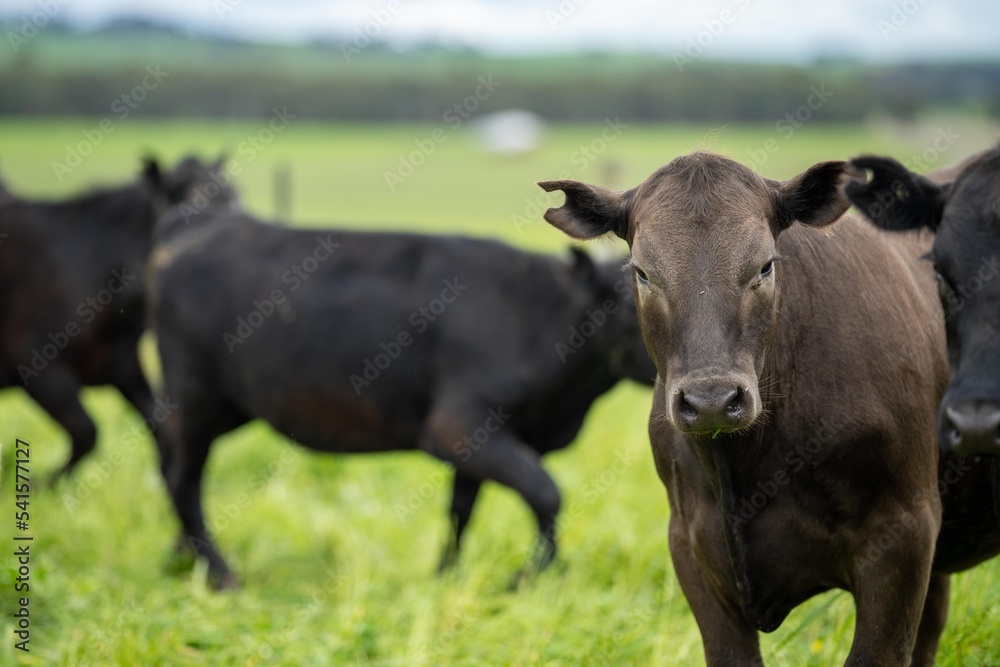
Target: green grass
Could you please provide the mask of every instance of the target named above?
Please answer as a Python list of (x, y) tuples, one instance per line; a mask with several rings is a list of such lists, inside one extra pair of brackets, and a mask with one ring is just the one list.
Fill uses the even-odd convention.
[[(293, 448), (261, 423), (223, 437), (214, 450), (206, 476), (206, 508), (222, 549), (245, 582), (242, 590), (213, 595), (204, 585), (204, 572), (176, 575), (166, 570), (177, 527), (156, 469), (152, 440), (127, 438), (139, 419), (112, 389), (87, 389), (83, 400), (99, 426), (98, 448), (69, 482), (50, 490), (41, 484), (68, 456), (67, 436), (17, 389), (0, 393), (0, 441), (4, 442), (0, 522), (0, 610), (14, 611), (11, 468), (15, 436), (32, 442), (31, 654), (14, 651), (10, 616), (0, 619), (0, 664), (55, 665), (686, 665), (702, 662), (699, 633), (672, 571), (666, 545), (667, 501), (652, 465), (646, 430), (650, 393), (626, 383), (598, 401), (575, 445), (545, 459), (564, 496), (560, 563), (529, 587), (512, 593), (505, 587), (533, 541), (533, 520), (521, 500), (503, 487), (485, 485), (457, 573), (442, 580), (433, 574), (445, 536), (449, 481), (444, 466), (423, 455), (328, 456)], [(907, 157), (930, 144), (937, 122), (911, 127), (804, 127), (786, 142), (769, 127), (630, 127), (585, 169), (573, 162), (573, 152), (600, 134), (600, 127), (555, 127), (538, 153), (511, 160), (483, 154), (469, 133), (457, 131), (393, 194), (382, 175), (434, 128), (293, 124), (243, 169), (238, 181), (249, 208), (266, 215), (272, 210), (271, 182), (273, 165), (286, 161), (293, 169), (295, 221), (305, 226), (340, 221), (356, 227), (413, 229), (500, 237), (524, 247), (561, 252), (567, 241), (540, 221), (518, 228), (510, 217), (559, 198), (539, 195), (533, 183), (568, 170), (573, 177), (627, 188), (678, 153), (705, 146), (745, 160), (748, 151), (777, 136), (781, 148), (760, 170), (770, 177), (788, 177), (815, 161), (873, 151)], [(128, 119), (61, 184), (50, 167), (94, 120), (0, 122), (0, 174), (14, 191), (35, 196), (61, 196), (94, 183), (116, 183), (136, 172), (138, 152), (151, 149), (170, 161), (191, 150), (210, 156), (260, 128), (253, 125)], [(940, 665), (994, 665), (1000, 662), (1000, 560), (954, 577), (951, 615), (940, 655)], [(853, 607), (849, 595), (830, 592), (797, 609), (777, 632), (762, 637), (767, 665), (823, 667), (844, 661), (853, 633)], [(996, 128), (955, 124), (963, 138), (941, 161), (957, 160), (990, 140)], [(405, 521), (394, 509), (426, 495)], [(635, 461), (620, 475), (609, 475), (617, 456)]]

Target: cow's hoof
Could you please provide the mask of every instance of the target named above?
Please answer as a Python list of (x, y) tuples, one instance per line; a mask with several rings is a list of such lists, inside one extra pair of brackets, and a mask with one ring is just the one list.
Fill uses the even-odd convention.
[(211, 581), (213, 589), (217, 591), (236, 590), (242, 587), (242, 584), (233, 572), (228, 572), (218, 577), (212, 577)]
[(552, 560), (540, 564), (536, 562), (529, 563), (516, 572), (511, 579), (508, 588), (509, 591), (515, 591), (523, 587), (531, 585), (544, 573), (558, 572), (561, 573), (565, 571), (566, 563), (556, 560)]

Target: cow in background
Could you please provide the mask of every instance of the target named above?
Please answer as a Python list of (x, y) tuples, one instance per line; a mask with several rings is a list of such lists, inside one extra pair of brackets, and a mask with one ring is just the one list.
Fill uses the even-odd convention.
[(574, 251), (572, 261), (521, 251), (494, 241), (410, 234), (293, 229), (267, 224), (223, 204), (205, 206), (188, 225), (181, 222), (183, 202), (165, 215), (151, 262), (150, 310), (163, 366), (165, 392), (180, 406), (167, 421), (170, 457), (166, 481), (182, 526), (182, 541), (208, 560), (210, 575), (219, 588), (237, 581), (207, 532), (201, 502), (202, 473), (213, 441), (223, 434), (257, 417), (296, 443), (318, 451), (345, 453), (421, 450), (453, 465), (452, 529), (441, 568), (454, 562), (482, 482), (495, 481), (517, 491), (536, 514), (540, 544), (526, 571), (547, 566), (556, 554), (556, 518), (560, 505), (560, 492), (541, 464), (541, 456), (573, 442), (593, 401), (625, 377), (651, 385), (656, 373), (640, 338), (628, 281), (616, 265), (594, 264), (584, 252)]
[(60, 201), (33, 201), (6, 194), (0, 200), (0, 387), (22, 387), (32, 399), (68, 432), (72, 453), (59, 474), (69, 473), (94, 447), (97, 429), (78, 398), (83, 386), (110, 385), (118, 389), (151, 426), (163, 420), (170, 407), (156, 402), (140, 367), (137, 345), (146, 325), (145, 294), (146, 263), (153, 243), (154, 224), (172, 195), (189, 177), (209, 167), (190, 157), (164, 176), (154, 162), (148, 160), (141, 176), (131, 184), (91, 192)]
[(1000, 455), (1000, 145), (976, 155), (953, 168), (931, 178), (915, 174), (890, 157), (864, 156), (851, 161), (855, 177), (844, 186), (845, 194), (875, 226), (892, 231), (933, 231), (936, 235), (927, 260), (933, 265), (940, 299), (945, 312), (952, 379), (939, 408), (939, 441), (945, 453), (961, 455)]

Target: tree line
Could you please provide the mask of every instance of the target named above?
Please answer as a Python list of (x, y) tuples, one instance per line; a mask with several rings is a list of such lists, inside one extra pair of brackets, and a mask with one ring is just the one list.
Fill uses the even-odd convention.
[[(133, 32), (111, 31), (98, 42), (55, 29), (23, 47), (16, 57), (0, 58), (0, 115), (66, 115), (115, 116), (115, 101), (142, 96), (131, 109), (150, 117), (185, 116), (240, 118), (270, 117), (274, 108), (286, 108), (300, 118), (357, 121), (408, 121), (441, 122), (448, 110), (474, 95), (481, 77), (490, 76), (499, 83), (494, 94), (476, 102), (479, 112), (513, 107), (532, 111), (551, 121), (592, 122), (614, 117), (640, 122), (776, 122), (806, 103), (814, 88), (828, 90), (831, 101), (816, 118), (830, 122), (857, 122), (874, 115), (908, 119), (928, 109), (970, 111), (1000, 118), (1000, 67), (995, 63), (947, 63), (874, 66), (842, 61), (818, 62), (807, 66), (767, 65), (699, 60), (679, 68), (669, 56), (626, 57), (593, 53), (570, 57), (500, 58), (428, 47), (400, 54), (375, 43), (346, 61), (336, 43), (287, 48), (159, 32), (151, 42), (161, 46), (162, 57), (147, 49), (137, 59)], [(139, 91), (153, 62), (167, 74), (157, 90)], [(62, 64), (56, 67), (47, 53), (59, 52)], [(184, 59), (185, 50), (198, 54)], [(101, 57), (88, 57), (99, 48)]]

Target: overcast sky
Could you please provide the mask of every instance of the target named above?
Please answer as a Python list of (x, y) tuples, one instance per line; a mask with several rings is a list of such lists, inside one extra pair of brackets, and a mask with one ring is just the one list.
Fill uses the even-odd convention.
[[(265, 41), (293, 41), (317, 38), (340, 40), (366, 27), (379, 38), (402, 45), (431, 40), (469, 45), (495, 53), (576, 52), (583, 50), (651, 50), (671, 55), (701, 47), (710, 58), (804, 61), (823, 55), (849, 55), (872, 61), (888, 61), (985, 57), (1000, 60), (1000, 4), (994, 0), (845, 0), (818, 2), (795, 0), (712, 0), (681, 2), (646, 0), (508, 0), (360, 0), (349, 2), (300, 0), (46, 0), (63, 4), (59, 18), (90, 27), (120, 17), (153, 18), (193, 28)], [(40, 0), (3, 0), (1, 13), (15, 19), (40, 11)], [(384, 27), (372, 22), (377, 14), (388, 21)]]

